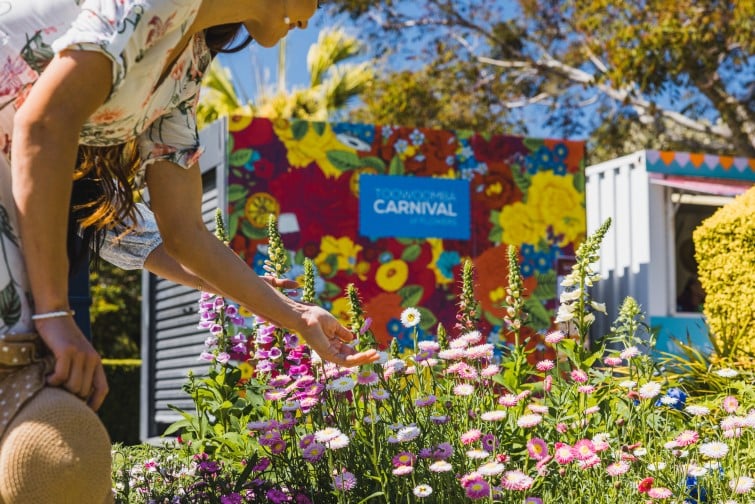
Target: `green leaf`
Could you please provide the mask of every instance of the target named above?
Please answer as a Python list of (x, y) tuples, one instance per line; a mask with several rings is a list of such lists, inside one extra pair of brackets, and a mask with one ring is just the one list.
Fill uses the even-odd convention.
[(416, 260), (420, 256), (422, 249), (420, 245), (415, 243), (405, 248), (400, 258), (406, 262), (412, 262)]
[(232, 152), (228, 157), (230, 166), (243, 166), (250, 160), (252, 156), (254, 151), (251, 149), (240, 149)]
[(356, 153), (350, 151), (334, 150), (327, 151), (327, 158), (339, 171), (348, 171), (356, 169), (362, 166), (362, 162)]
[(523, 144), (533, 153), (537, 151), (540, 147), (544, 145), (543, 139), (539, 138), (528, 137), (523, 139)]
[(430, 331), (435, 325), (438, 321), (436, 317), (433, 312), (428, 309), (421, 306), (416, 307), (420, 314), (420, 327), (426, 331)]
[(573, 185), (578, 192), (583, 193), (585, 192), (585, 176), (584, 172), (580, 170), (576, 173), (573, 174)]
[(299, 120), (294, 120), (292, 126), (291, 126), (294, 139), (296, 140), (300, 140), (307, 134), (308, 128), (309, 123), (305, 121)]
[(11, 281), (0, 293), (0, 317), (8, 327), (12, 326), (18, 322), (21, 316), (21, 300), (15, 287)]
[(325, 281), (322, 296), (326, 299), (332, 299), (340, 295), (342, 291), (341, 287), (334, 283)]
[(243, 215), (243, 210), (239, 210), (232, 213), (229, 217), (228, 231), (228, 235), (231, 239), (236, 236), (238, 230), (238, 226), (239, 220)]
[(565, 338), (558, 344), (561, 351), (563, 351), (566, 356), (575, 364), (579, 364), (578, 360), (575, 355), (575, 350), (576, 344), (575, 340), (569, 338)]
[(526, 198), (527, 192), (531, 184), (531, 178), (526, 171), (521, 170), (519, 165), (514, 165), (511, 169), (512, 176), (517, 187), (522, 191), (523, 195), (523, 201), (526, 202)]
[(228, 198), (229, 202), (236, 202), (242, 200), (246, 200), (249, 193), (248, 187), (238, 184), (231, 184), (228, 188)]
[(503, 326), (503, 320), (495, 316), (491, 313), (483, 309), (483, 313), (482, 313), (486, 320), (494, 326)]
[(363, 166), (372, 168), (381, 173), (385, 172), (386, 165), (384, 160), (380, 158), (373, 156), (368, 156), (360, 159)]
[(390, 162), (389, 171), (389, 175), (404, 175), (405, 171), (404, 163), (399, 156), (394, 156)]
[(424, 288), (418, 285), (409, 285), (401, 288), (398, 292), (402, 299), (401, 306), (405, 308), (411, 307), (415, 307), (419, 302), (424, 294)]
[(322, 136), (326, 128), (326, 123), (322, 122), (312, 122), (311, 125), (314, 130), (318, 135), (318, 136)]
[(546, 300), (552, 299), (556, 296), (557, 288), (556, 284), (557, 282), (557, 276), (555, 270), (551, 270), (546, 273), (536, 273), (537, 285), (532, 293), (531, 298)]
[(242, 234), (247, 237), (253, 239), (261, 239), (267, 237), (267, 228), (255, 228), (248, 220), (244, 219), (241, 224)]
[(536, 330), (547, 329), (551, 324), (551, 319), (554, 313), (550, 310), (546, 309), (542, 302), (537, 299), (529, 298), (524, 302), (524, 311), (530, 316), (528, 321)]

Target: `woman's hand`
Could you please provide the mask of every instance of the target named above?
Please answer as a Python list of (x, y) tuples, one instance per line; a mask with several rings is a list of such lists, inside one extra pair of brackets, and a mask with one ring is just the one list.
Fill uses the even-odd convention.
[(354, 335), (339, 323), (333, 315), (318, 306), (307, 305), (302, 317), (305, 323), (305, 328), (300, 330), (301, 335), (312, 349), (323, 359), (342, 366), (351, 367), (370, 363), (376, 361), (379, 357), (377, 351), (373, 349), (357, 353), (354, 348), (346, 344), (354, 339)]
[(47, 383), (51, 386), (64, 388), (87, 402), (94, 411), (98, 410), (102, 404), (109, 390), (101, 358), (84, 335), (71, 317), (61, 317), (36, 321), (36, 328), (44, 342), (53, 354), (55, 358), (55, 367), (53, 371), (47, 378)]

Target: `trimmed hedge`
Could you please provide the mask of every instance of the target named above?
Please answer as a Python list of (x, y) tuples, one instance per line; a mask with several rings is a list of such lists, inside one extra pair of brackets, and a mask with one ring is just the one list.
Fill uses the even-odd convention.
[(704, 312), (718, 356), (735, 359), (755, 354), (755, 186), (722, 207), (693, 231), (699, 278), (706, 293)]
[(139, 431), (140, 383), (141, 359), (103, 359), (104, 366), (110, 390), (108, 395), (98, 413), (110, 435), (111, 441), (131, 445), (140, 443)]

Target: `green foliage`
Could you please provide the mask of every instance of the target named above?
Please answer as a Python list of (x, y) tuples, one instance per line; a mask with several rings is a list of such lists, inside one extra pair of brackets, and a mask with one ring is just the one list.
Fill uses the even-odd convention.
[(704, 312), (711, 334), (716, 354), (721, 359), (735, 360), (741, 358), (752, 363), (755, 356), (755, 224), (755, 188), (752, 188), (732, 202), (722, 207), (693, 231), (699, 279), (706, 292)]
[(90, 272), (90, 290), (92, 298), (90, 313), (94, 346), (101, 356), (116, 359), (138, 358), (140, 354), (141, 334), (140, 316), (141, 312), (141, 270), (123, 270), (100, 260), (97, 270)]
[[(195, 412), (180, 411), (183, 418), (170, 429), (181, 438), (162, 447), (116, 447), (114, 474), (116, 502), (216, 502), (419, 503), (454, 504), (476, 500), (469, 489), (485, 489), (481, 496), (487, 502), (514, 504), (533, 498), (548, 502), (615, 502), (643, 504), (665, 490), (679, 503), (700, 492), (716, 503), (739, 497), (736, 489), (748, 486), (755, 463), (753, 420), (755, 393), (753, 372), (722, 368), (706, 370), (705, 376), (711, 385), (707, 393), (691, 397), (675, 385), (673, 375), (664, 374), (652, 357), (653, 339), (635, 300), (628, 298), (604, 343), (595, 351), (586, 349), (580, 340), (557, 331), (545, 337), (554, 358), (533, 362), (534, 350), (527, 340), (507, 349), (495, 360), (492, 345), (480, 341), (480, 333), (473, 329), (452, 339), (439, 327), (438, 342), (416, 341), (414, 351), (401, 356), (396, 345), (377, 362), (353, 371), (313, 360), (309, 368), (289, 374), (284, 363), (302, 352), (289, 338), (280, 349), (287, 359), (271, 362), (256, 352), (269, 348), (264, 336), (281, 329), (257, 321), (242, 327), (229, 318), (218, 318), (227, 337), (218, 337), (206, 379), (191, 377), (186, 389), (194, 400)], [(233, 361), (221, 358), (228, 341), (245, 330), (258, 345), (250, 360)], [(354, 288), (349, 291), (354, 328), (365, 334), (368, 323)], [(571, 279), (574, 286), (588, 284), (593, 249), (582, 250), (583, 262)], [(224, 303), (202, 297), (202, 306), (217, 317), (227, 312)], [(410, 307), (400, 315), (406, 329), (420, 322)], [(586, 320), (588, 305), (582, 302), (572, 311), (574, 320)], [(655, 490), (646, 494), (637, 485), (651, 473)], [(607, 223), (586, 243), (599, 244)], [(519, 289), (515, 273), (508, 276), (511, 293)], [(462, 273), (471, 279), (471, 266)]]
[(328, 4), (332, 10), (350, 14), (377, 54), (387, 62), (380, 78), (366, 94), (363, 107), (353, 115), (359, 120), (387, 124), (449, 128), (466, 127), (491, 133), (527, 133), (528, 127), (546, 127), (564, 137), (589, 137), (590, 163), (612, 158), (640, 149), (687, 150), (755, 156), (755, 121), (750, 84), (743, 76), (752, 74), (755, 49), (752, 37), (755, 15), (754, 0), (693, 3), (668, 0), (610, 2), (603, 0), (578, 1), (522, 0), (516, 2), (409, 0), (383, 0), (375, 3), (358, 0), (334, 0)]
[(139, 422), (141, 361), (137, 359), (102, 359), (110, 391), (98, 413), (108, 432), (113, 442), (131, 445), (139, 443)]

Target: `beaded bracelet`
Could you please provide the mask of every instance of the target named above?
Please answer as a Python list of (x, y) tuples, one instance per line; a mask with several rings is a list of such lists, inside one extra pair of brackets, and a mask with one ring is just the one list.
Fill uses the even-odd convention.
[(74, 310), (69, 309), (63, 310), (43, 313), (39, 314), (34, 314), (30, 317), (32, 321), (40, 320), (54, 318), (71, 316), (75, 315)]

